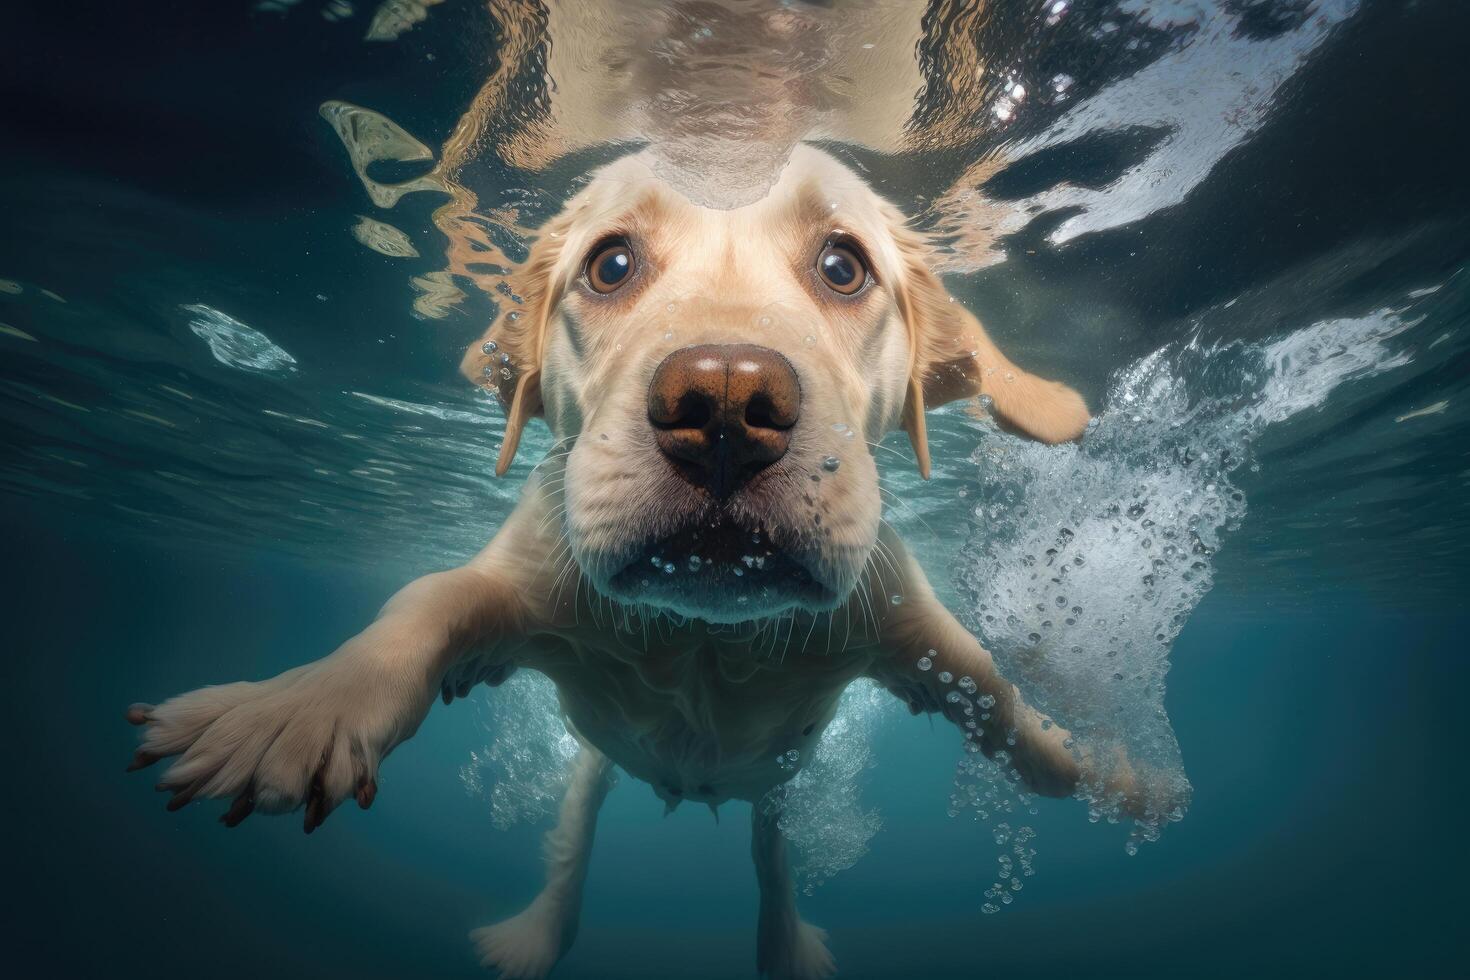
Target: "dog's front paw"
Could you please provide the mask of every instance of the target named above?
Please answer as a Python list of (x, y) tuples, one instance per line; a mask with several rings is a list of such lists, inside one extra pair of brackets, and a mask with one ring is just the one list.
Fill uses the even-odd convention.
[(526, 910), (507, 920), (471, 931), (470, 938), (476, 947), (482, 966), (497, 971), (502, 980), (538, 980), (547, 976), (555, 965), (570, 947), (575, 935), (575, 924), (571, 922), (560, 904), (543, 893)]
[(757, 963), (758, 973), (776, 980), (825, 980), (836, 975), (836, 960), (826, 946), (827, 932), (792, 915), (781, 915), (762, 922), (758, 937)]
[(196, 798), (234, 798), (222, 821), (233, 827), (255, 810), (282, 814), (305, 804), (305, 831), (312, 832), (338, 804), (351, 795), (366, 809), (376, 795), (378, 763), (392, 748), (412, 734), (428, 710), (433, 691), (401, 666), (408, 658), (393, 655), (392, 637), (369, 630), (328, 658), (261, 682), (206, 687), (171, 699), (159, 705), (134, 704), (127, 712), (128, 721), (143, 728), (142, 741), (130, 769), (141, 768), (168, 756), (181, 756), (163, 775), (156, 788), (174, 793), (167, 807), (175, 811)]

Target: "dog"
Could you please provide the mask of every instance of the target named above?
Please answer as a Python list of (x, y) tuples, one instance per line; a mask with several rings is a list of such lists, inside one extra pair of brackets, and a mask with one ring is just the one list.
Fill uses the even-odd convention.
[(554, 681), (568, 728), (580, 743), (556, 827), (546, 836), (547, 885), (523, 913), (472, 933), (484, 964), (514, 978), (544, 977), (574, 941), (596, 817), (616, 767), (649, 785), (665, 804), (751, 802), (754, 861), (759, 887), (757, 970), (778, 978), (828, 977), (836, 970), (822, 931), (798, 917), (775, 793), (809, 758), (850, 682), (871, 677), (919, 713), (937, 713), (955, 723), (972, 748), (1005, 762), (1034, 793), (1057, 797), (1092, 785), (1133, 813), (1162, 811), (1128, 761), (1078, 745), (1005, 680), (979, 642), (937, 600), (918, 564), (884, 521), (873, 448), (889, 430), (906, 430), (921, 474), (929, 475), (925, 409), (961, 399), (977, 400), (1012, 434), (1051, 444), (1080, 438), (1090, 417), (1079, 394), (1014, 365), (929, 269), (927, 243), (853, 171), (821, 150), (801, 145), (764, 199), (731, 211), (703, 209), (669, 188), (640, 153), (607, 165), (550, 220), (513, 276), (512, 301), (465, 356), (461, 370), (504, 400), (507, 424), (495, 471), (505, 473), (527, 423), (543, 417), (556, 442), (528, 480), (517, 508), (482, 552), (463, 567), (418, 578), (391, 598), (374, 622), (328, 657), (263, 681), (216, 685), (127, 711), (143, 735), (133, 768), (178, 756), (160, 780), (172, 811), (204, 797), (231, 799), (223, 823), (302, 809), (308, 834), (347, 798), (369, 808), (383, 759), (418, 728), (437, 695), (447, 702), (526, 667)]

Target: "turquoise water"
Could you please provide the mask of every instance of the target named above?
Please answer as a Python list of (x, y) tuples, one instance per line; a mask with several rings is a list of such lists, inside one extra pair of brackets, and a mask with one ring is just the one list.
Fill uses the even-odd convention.
[[(964, 146), (898, 158), (836, 147), (950, 246), (948, 284), (1018, 360), (1083, 390), (1099, 419), (1078, 448), (1029, 448), (955, 410), (931, 419), (935, 479), (921, 484), (901, 455), (880, 453), (892, 513), (947, 600), (1036, 700), (1082, 726), (1125, 711), (1135, 748), (1188, 776), (1194, 794), (1186, 817), (1129, 855), (1130, 827), (1092, 821), (1077, 801), (1042, 801), (1008, 814), (952, 804), (960, 750), (951, 733), (857, 688), (816, 767), (797, 840), (805, 917), (827, 929), (843, 976), (1458, 975), (1464, 961), (1464, 773), (1458, 729), (1464, 683), (1469, 194), (1457, 148), (1466, 18), (1454, 3), (1272, 2), (1078, 3), (997, 5), (975, 22), (963, 3), (936, 6), (934, 31), (969, 30), (1006, 71), (1007, 117)], [(465, 281), (461, 304), (439, 312), (410, 281), (443, 268), (432, 193), (376, 208), (318, 107), (333, 99), (368, 107), (437, 148), (485, 78), (505, 31), (480, 5), (450, 1), (394, 42), (363, 42), (372, 10), (303, 4), (18, 9), (0, 45), (0, 178), (0, 457), (13, 789), (5, 809), (16, 953), (31, 975), (479, 976), (467, 930), (516, 912), (535, 894), (560, 745), (544, 687), (527, 676), (439, 710), (386, 764), (372, 812), (342, 811), (308, 839), (293, 817), (222, 830), (206, 803), (169, 816), (145, 777), (123, 775), (135, 736), (120, 719), (124, 705), (230, 679), (264, 677), (329, 652), (406, 580), (473, 553), (506, 515), (546, 434), (541, 428), (506, 479), (491, 476), (503, 416), (454, 372), (493, 305)], [(579, 940), (557, 977), (752, 976), (756, 894), (743, 807), (674, 812), (625, 776), (603, 810)], [(482, 155), (463, 177), (486, 206), (515, 202), (542, 218), (603, 148), (531, 175)], [(997, 255), (972, 247), (973, 209), (936, 203), (977, 158), (996, 151), (1011, 161), (984, 184), (1007, 229)], [(1015, 573), (1069, 529), (1071, 625), (1028, 618), (1059, 593)], [(421, 255), (403, 258), (366, 247), (350, 232), (364, 214), (397, 227)], [(394, 183), (417, 175), (412, 163), (375, 164), (370, 176)], [(1022, 654), (1045, 631), (1044, 664)]]

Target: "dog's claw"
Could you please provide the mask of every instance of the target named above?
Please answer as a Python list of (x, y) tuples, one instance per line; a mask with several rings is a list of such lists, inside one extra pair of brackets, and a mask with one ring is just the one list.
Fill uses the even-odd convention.
[(189, 804), (193, 799), (197, 790), (197, 785), (191, 785), (180, 790), (170, 799), (166, 805), (167, 812), (175, 812)]
[(303, 831), (308, 835), (323, 824), (329, 812), (326, 806), (325, 773), (330, 757), (324, 753), (309, 785), (306, 802), (303, 826)]
[(255, 803), (253, 792), (248, 792), (236, 798), (232, 803), (228, 811), (220, 817), (220, 822), (228, 828), (236, 827), (248, 817), (254, 809)]
[(377, 792), (377, 788), (375, 780), (369, 779), (356, 790), (356, 801), (361, 809), (366, 810), (372, 806)]
[(139, 749), (135, 754), (132, 760), (125, 770), (128, 772), (134, 772), (148, 767), (159, 761), (159, 756)]
[(148, 703), (138, 702), (129, 706), (125, 715), (127, 721), (132, 725), (140, 726), (148, 722), (155, 706)]

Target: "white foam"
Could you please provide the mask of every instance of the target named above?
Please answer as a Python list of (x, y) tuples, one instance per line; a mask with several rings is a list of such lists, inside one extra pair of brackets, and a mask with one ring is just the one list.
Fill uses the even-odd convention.
[(461, 768), (461, 780), (467, 791), (488, 801), (492, 823), (502, 831), (518, 823), (543, 819), (555, 814), (566, 786), (570, 765), (578, 750), (577, 739), (566, 730), (554, 685), (544, 675), (521, 670), (480, 702), (481, 723), (489, 740), (481, 750), (471, 753), (470, 761)]
[(881, 829), (882, 819), (876, 807), (864, 806), (861, 797), (863, 775), (874, 766), (871, 744), (874, 732), (886, 719), (900, 716), (895, 698), (873, 682), (861, 681), (852, 684), (843, 695), (837, 715), (824, 733), (806, 766), (781, 791), (782, 812), (779, 821), (780, 830), (796, 851), (794, 867), (799, 887), (808, 894), (837, 874), (855, 865), (867, 852), (872, 837)]

